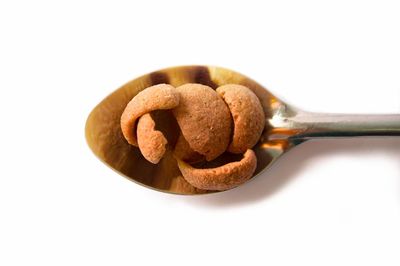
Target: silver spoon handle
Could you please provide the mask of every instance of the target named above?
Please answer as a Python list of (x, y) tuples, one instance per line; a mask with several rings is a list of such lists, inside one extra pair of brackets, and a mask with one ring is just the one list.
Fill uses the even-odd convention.
[(330, 137), (349, 137), (372, 136), (400, 136), (400, 114), (370, 115), (365, 115), (327, 114), (305, 113), (299, 113), (287, 120), (293, 129), (300, 129), (289, 138), (298, 139), (323, 138)]

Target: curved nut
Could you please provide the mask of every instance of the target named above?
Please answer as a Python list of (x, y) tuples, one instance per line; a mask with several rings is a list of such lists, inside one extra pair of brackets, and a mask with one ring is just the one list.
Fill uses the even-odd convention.
[(186, 162), (191, 163), (196, 163), (204, 160), (204, 156), (193, 150), (189, 145), (189, 144), (183, 136), (184, 135), (180, 134), (176, 143), (174, 151), (174, 156)]
[(120, 121), (122, 132), (126, 140), (132, 145), (137, 146), (136, 132), (135, 128), (136, 120), (141, 116), (152, 111), (162, 109), (170, 109), (176, 107), (179, 103), (179, 95), (176, 91), (175, 88), (170, 85), (166, 84), (158, 84), (150, 87), (142, 91), (135, 96), (127, 105), (121, 117)]
[(258, 97), (248, 88), (244, 86), (235, 84), (231, 84), (218, 87), (216, 91), (220, 94), (228, 106), (232, 115), (234, 123), (234, 127), (232, 141), (228, 147), (228, 151), (234, 153), (242, 153), (251, 148), (258, 142), (265, 126), (265, 115)]
[(145, 159), (154, 164), (156, 164), (160, 161), (164, 154), (166, 150), (167, 139), (164, 136), (162, 132), (155, 129), (155, 123), (153, 119), (149, 113), (147, 113), (140, 117), (137, 124), (137, 140), (139, 148), (141, 152)]
[(254, 152), (249, 149), (244, 154), (242, 160), (236, 162), (232, 162), (219, 167), (206, 169), (200, 169), (194, 168), (188, 164), (178, 159), (178, 166), (184, 178), (193, 186), (201, 189), (212, 190), (227, 190), (235, 187), (250, 179), (256, 168), (257, 163), (257, 159)]
[(180, 102), (178, 106), (172, 110), (184, 137), (187, 141), (193, 150), (205, 156), (207, 161), (211, 161), (223, 153), (226, 149), (230, 141), (231, 125), (231, 121), (229, 109), (219, 95), (211, 88), (204, 85), (191, 83), (183, 85), (176, 88), (180, 96)]

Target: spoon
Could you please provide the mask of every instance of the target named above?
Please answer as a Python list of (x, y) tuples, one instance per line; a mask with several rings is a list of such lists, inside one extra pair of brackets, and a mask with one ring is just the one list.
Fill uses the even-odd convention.
[[(173, 86), (179, 86), (186, 83), (199, 83), (215, 88), (227, 84), (241, 84), (251, 89), (259, 98), (266, 115), (266, 126), (259, 142), (253, 149), (257, 157), (257, 167), (253, 177), (270, 167), (275, 161), (292, 148), (307, 141), (318, 138), (354, 137), (365, 136), (400, 136), (400, 114), (384, 115), (356, 115), (311, 113), (300, 110), (280, 100), (259, 84), (243, 75), (224, 68), (208, 66), (182, 66), (164, 69), (141, 76), (129, 82), (108, 96), (92, 110), (87, 120), (85, 131), (87, 143), (96, 156), (107, 165), (125, 177), (149, 188), (164, 192), (187, 195), (213, 193), (217, 191), (206, 191), (197, 189), (187, 183), (181, 175), (176, 162), (171, 152), (167, 152), (162, 160), (156, 165), (149, 163), (141, 154), (138, 148), (129, 145), (122, 135), (120, 124), (120, 117), (128, 102), (140, 91), (150, 86), (162, 83), (167, 83)], [(166, 118), (162, 127), (171, 133), (178, 134), (179, 130), (174, 119)], [(230, 157), (227, 153), (221, 157)]]

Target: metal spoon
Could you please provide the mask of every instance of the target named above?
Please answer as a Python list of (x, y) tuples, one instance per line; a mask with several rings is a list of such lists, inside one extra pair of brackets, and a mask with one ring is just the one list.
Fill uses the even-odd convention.
[[(167, 153), (158, 165), (154, 165), (146, 161), (140, 153), (139, 149), (128, 144), (122, 135), (120, 127), (120, 117), (127, 103), (140, 91), (155, 84), (166, 83), (177, 86), (187, 83), (199, 83), (207, 85), (213, 88), (226, 84), (241, 84), (253, 90), (260, 100), (266, 114), (267, 124), (259, 143), (254, 147), (258, 160), (258, 164), (254, 176), (265, 170), (281, 156), (295, 146), (312, 139), (319, 138), (353, 137), (366, 136), (400, 136), (400, 114), (384, 115), (362, 115), (322, 114), (312, 113), (299, 110), (283, 102), (277, 98), (259, 84), (243, 75), (227, 69), (208, 66), (180, 66), (156, 71), (132, 80), (108, 96), (92, 110), (87, 120), (85, 130), (87, 143), (94, 153), (107, 165), (125, 177), (149, 188), (164, 192), (190, 195), (216, 192), (200, 190), (193, 187), (184, 180), (171, 153)], [(176, 133), (180, 130), (174, 126), (174, 121), (166, 119), (164, 127), (172, 133)]]

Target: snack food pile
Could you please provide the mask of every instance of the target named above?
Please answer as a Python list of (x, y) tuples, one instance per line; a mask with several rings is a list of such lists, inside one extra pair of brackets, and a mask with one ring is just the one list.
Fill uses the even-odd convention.
[[(196, 188), (208, 190), (226, 190), (238, 186), (250, 178), (256, 169), (257, 159), (254, 152), (251, 148), (257, 143), (265, 127), (265, 115), (259, 99), (250, 89), (242, 85), (232, 84), (220, 86), (215, 90), (205, 85), (192, 83), (188, 83), (175, 88), (167, 84), (161, 84), (149, 87), (137, 94), (127, 105), (121, 117), (121, 130), (128, 143), (139, 148), (145, 159), (154, 164), (158, 164), (167, 150), (168, 138), (162, 131), (158, 130), (154, 117), (154, 111), (161, 110), (170, 110), (175, 118), (180, 129), (180, 134), (173, 146), (173, 152), (183, 177)], [(195, 168), (194, 164), (204, 161), (211, 162), (225, 152), (244, 155), (239, 161), (229, 162), (223, 165), (212, 168)]]

